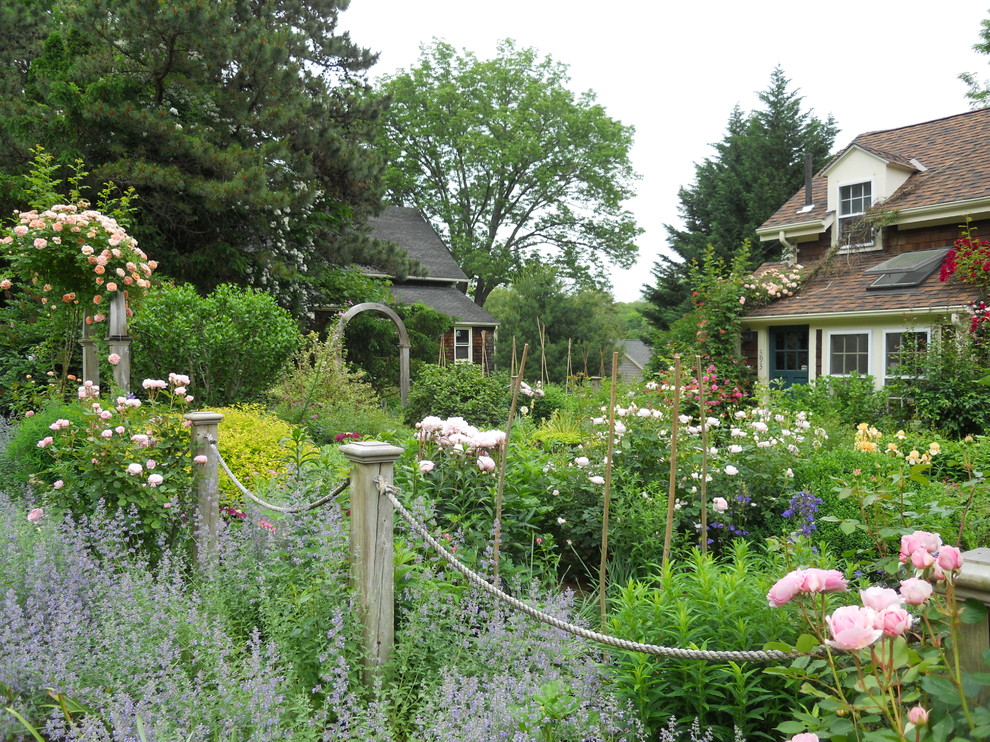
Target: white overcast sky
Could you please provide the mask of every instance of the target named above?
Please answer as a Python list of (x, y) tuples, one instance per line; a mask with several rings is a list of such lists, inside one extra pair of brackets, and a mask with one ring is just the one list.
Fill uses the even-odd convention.
[(832, 113), (840, 129), (835, 146), (842, 147), (861, 132), (893, 128), (964, 112), (969, 108), (958, 73), (969, 71), (990, 79), (990, 58), (974, 53), (982, 19), (990, 17), (990, 0), (821, 0), (814, 2), (767, 0), (613, 0), (606, 2), (546, 0), (352, 0), (340, 23), (357, 43), (381, 54), (371, 78), (415, 65), (421, 45), (437, 37), (485, 58), (493, 55), (498, 39), (512, 38), (569, 66), (574, 91), (593, 90), (611, 117), (636, 128), (633, 163), (640, 176), (637, 197), (628, 203), (644, 232), (638, 241), (641, 258), (633, 270), (612, 272), (616, 301), (636, 301), (665, 242), (664, 224), (679, 224), (677, 190), (693, 182), (694, 164), (712, 155), (711, 144), (722, 139), (731, 110), (738, 103), (745, 113), (757, 106), (756, 93), (766, 88), (773, 68), (780, 65), (809, 108), (822, 118)]

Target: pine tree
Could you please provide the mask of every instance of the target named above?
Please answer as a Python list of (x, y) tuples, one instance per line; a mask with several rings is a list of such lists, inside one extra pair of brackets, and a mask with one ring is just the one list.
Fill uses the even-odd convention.
[(827, 161), (837, 130), (832, 116), (822, 120), (801, 108), (803, 98), (789, 88), (790, 82), (778, 67), (772, 73), (769, 87), (758, 95), (762, 106), (745, 117), (738, 105), (730, 115), (724, 139), (714, 145), (715, 154), (696, 166), (694, 185), (679, 190), (679, 211), (684, 223), (683, 230), (666, 224), (669, 247), (675, 257), (662, 256), (653, 269), (655, 284), (644, 289), (644, 297), (651, 304), (645, 315), (657, 328), (666, 328), (687, 310), (690, 291), (689, 268), (692, 261), (702, 261), (707, 246), (711, 245), (713, 253), (729, 263), (738, 247), (748, 240), (751, 246), (751, 268), (776, 256), (779, 246), (774, 243), (760, 243), (755, 230), (799, 189), (804, 181), (804, 154), (811, 154), (815, 168), (820, 168)]

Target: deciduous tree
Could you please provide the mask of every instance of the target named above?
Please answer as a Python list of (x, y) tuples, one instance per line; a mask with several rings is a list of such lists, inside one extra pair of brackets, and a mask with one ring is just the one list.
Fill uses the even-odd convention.
[(385, 116), (381, 144), (391, 161), (386, 178), (389, 198), (398, 204), (419, 207), (441, 232), (461, 267), (471, 280), (474, 302), (483, 306), (494, 288), (512, 282), (526, 263), (534, 260), (557, 267), (565, 277), (588, 285), (607, 286), (605, 266), (609, 263), (630, 267), (638, 250), (633, 242), (640, 231), (623, 203), (631, 194), (635, 177), (629, 159), (633, 130), (609, 117), (590, 91), (576, 96), (568, 87), (567, 67), (529, 48), (519, 49), (510, 41), (502, 41), (494, 58), (485, 61), (440, 41), (424, 48), (418, 65), (386, 80), (381, 88), (392, 100)]

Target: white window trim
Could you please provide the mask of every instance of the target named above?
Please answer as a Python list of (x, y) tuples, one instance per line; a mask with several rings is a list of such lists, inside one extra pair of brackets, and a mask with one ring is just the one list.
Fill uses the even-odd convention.
[(883, 337), (881, 349), (882, 354), (883, 376), (883, 382), (885, 386), (889, 380), (916, 378), (912, 376), (896, 375), (889, 375), (887, 352), (887, 339), (890, 334), (911, 333), (924, 333), (926, 336), (926, 344), (930, 344), (932, 340), (932, 328), (928, 327), (922, 328), (885, 328), (883, 332)]
[(866, 336), (867, 340), (867, 362), (866, 366), (867, 370), (863, 375), (867, 375), (871, 374), (874, 351), (873, 346), (873, 339), (871, 331), (867, 329), (861, 330), (857, 329), (851, 330), (830, 330), (826, 332), (823, 354), (826, 357), (822, 360), (827, 362), (828, 371), (824, 375), (840, 377), (848, 377), (852, 374), (844, 373), (836, 373), (832, 368), (832, 359), (831, 340), (833, 336), (842, 336), (857, 335)]
[[(846, 187), (869, 183), (870, 187), (870, 207), (877, 203), (878, 199), (876, 195), (876, 181), (872, 178), (849, 180), (836, 185), (835, 219), (833, 232), (834, 236), (834, 244), (839, 245), (841, 238), (841, 228), (844, 217), (841, 212), (842, 206), (842, 189)], [(875, 251), (882, 249), (881, 237), (878, 232), (870, 242), (842, 245), (838, 248), (840, 253), (847, 253)], [(858, 212), (848, 216), (858, 216)]]
[[(455, 363), (473, 363), (473, 327), (455, 327), (453, 330), (452, 347), (453, 357)], [(468, 340), (466, 345), (467, 349), (467, 358), (458, 358), (457, 351), (458, 347), (465, 347), (457, 342), (457, 333), (462, 330), (467, 331), (468, 336)]]

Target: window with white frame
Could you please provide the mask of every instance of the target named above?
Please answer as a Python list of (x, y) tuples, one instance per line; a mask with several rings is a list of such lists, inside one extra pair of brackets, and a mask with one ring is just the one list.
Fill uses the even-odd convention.
[(829, 337), (829, 371), (832, 376), (847, 376), (853, 373), (864, 375), (869, 374), (869, 333), (832, 333)]
[(872, 245), (874, 241), (872, 231), (864, 231), (861, 224), (866, 213), (872, 204), (872, 182), (864, 182), (839, 186), (838, 233), (839, 244), (847, 246), (857, 246)]
[(472, 352), (472, 332), (471, 328), (455, 328), (454, 333), (454, 358), (455, 362), (464, 362), (469, 363), (473, 361)]
[(929, 330), (892, 330), (885, 332), (885, 384), (894, 379), (914, 378), (914, 374), (907, 373), (901, 368), (906, 364), (912, 365), (910, 356), (922, 353), (927, 349), (929, 341)]

